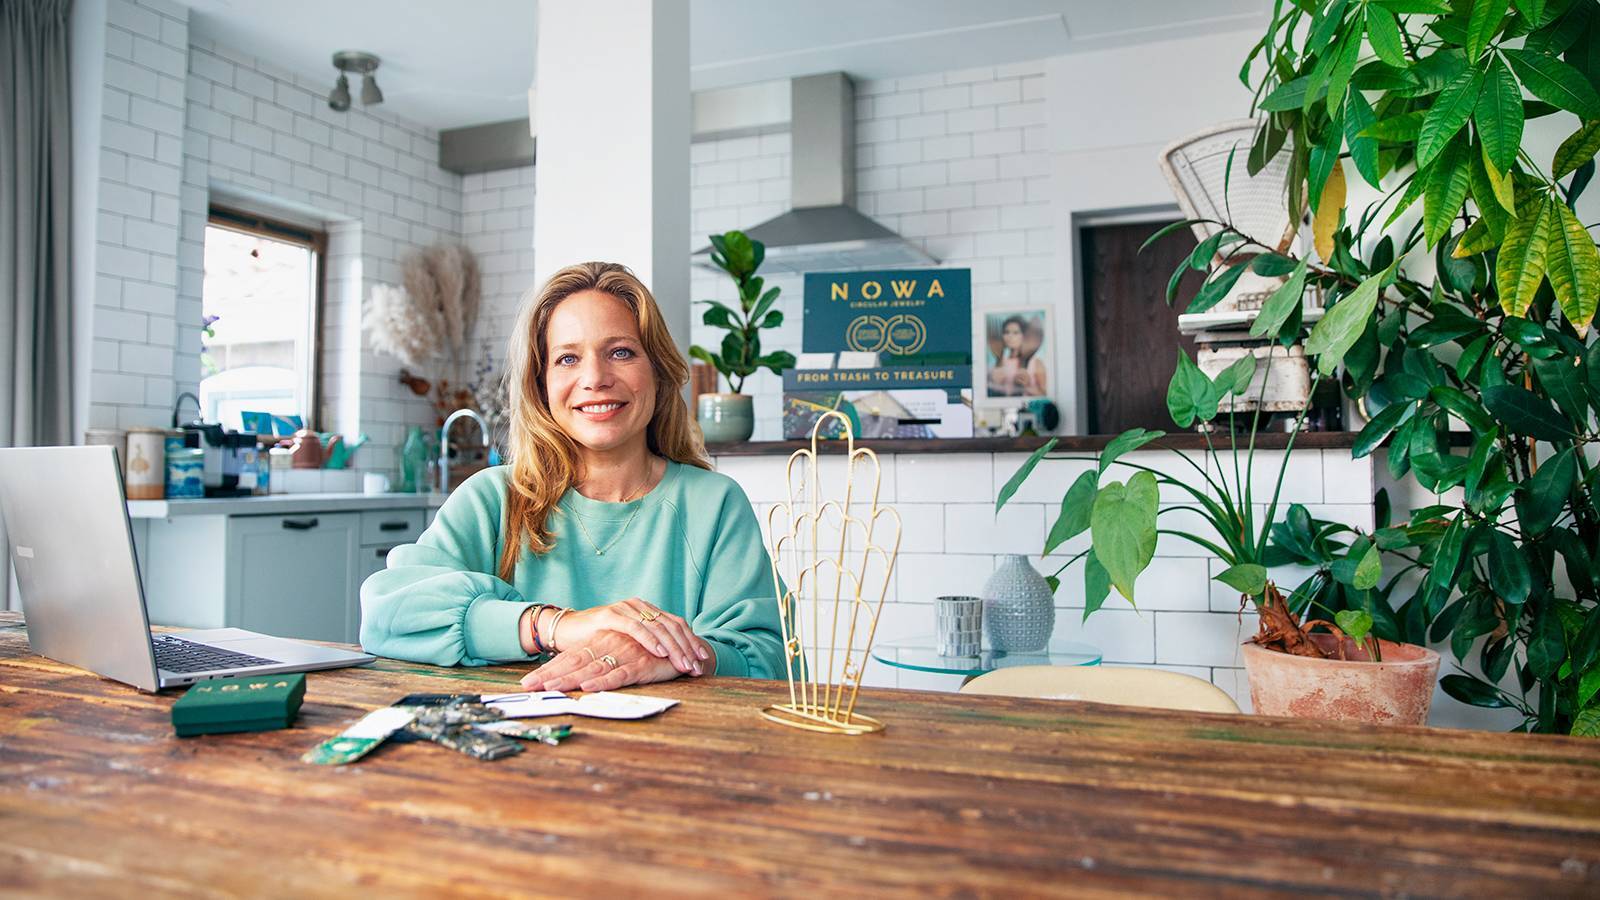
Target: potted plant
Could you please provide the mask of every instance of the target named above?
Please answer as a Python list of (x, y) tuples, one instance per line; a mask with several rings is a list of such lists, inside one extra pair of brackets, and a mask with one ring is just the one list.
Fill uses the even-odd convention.
[(781, 310), (773, 308), (781, 289), (777, 287), (765, 288), (764, 279), (756, 273), (764, 258), (764, 245), (736, 230), (710, 237), (712, 262), (731, 276), (738, 290), (739, 305), (737, 309), (715, 300), (700, 301), (708, 306), (702, 320), (705, 324), (727, 330), (718, 353), (698, 345), (690, 346), (690, 356), (714, 367), (728, 382), (730, 393), (703, 393), (697, 398), (698, 420), (708, 443), (749, 440), (754, 428), (753, 401), (741, 392), (746, 378), (765, 367), (775, 374), (795, 365), (795, 357), (785, 350), (762, 355), (759, 331), (779, 326), (784, 319)]
[[(1307, 351), (1370, 416), (1355, 443), (1357, 458), (1383, 449), (1390, 473), (1453, 501), (1425, 504), (1374, 537), (1379, 550), (1405, 555), (1412, 577), (1397, 600), (1394, 629), (1411, 642), (1448, 640), (1458, 671), (1443, 678), (1442, 689), (1462, 703), (1519, 710), (1522, 730), (1600, 736), (1600, 510), (1595, 493), (1600, 471), (1585, 450), (1600, 437), (1600, 346), (1588, 334), (1600, 295), (1600, 253), (1578, 204), (1593, 175), (1600, 142), (1600, 12), (1593, 3), (1562, 0), (1376, 0), (1360, 1), (1281, 3), (1240, 75), (1253, 88), (1262, 123), (1247, 157), (1252, 172), (1289, 153), (1287, 192), (1295, 215), (1311, 211), (1318, 261), (1299, 264), (1295, 276), (1326, 290), (1330, 311), (1308, 336)], [(1293, 263), (1266, 253), (1245, 264), (1283, 269)], [(1353, 191), (1367, 191), (1376, 199), (1357, 212)]]
[[(1122, 458), (1166, 433), (1136, 428), (1116, 436), (1067, 490), (1043, 548), (1047, 556), (1072, 537), (1089, 531), (1089, 544), (1048, 578), (1053, 590), (1068, 565), (1083, 559), (1085, 620), (1104, 604), (1113, 587), (1133, 604), (1135, 581), (1155, 557), (1156, 539), (1163, 534), (1186, 540), (1217, 556), (1228, 565), (1215, 579), (1240, 592), (1240, 606), (1253, 605), (1259, 617), (1258, 631), (1243, 647), (1252, 703), (1258, 713), (1388, 723), (1426, 722), (1440, 659), (1431, 649), (1379, 638), (1388, 628), (1373, 592), (1382, 574), (1382, 562), (1373, 539), (1341, 524), (1314, 521), (1303, 506), (1291, 507), (1286, 522), (1276, 522), (1284, 475), (1306, 412), (1296, 418), (1264, 512), (1258, 516), (1254, 485), (1256, 426), (1269, 372), (1256, 376), (1256, 357), (1246, 355), (1212, 379), (1181, 351), (1167, 393), (1167, 408), (1179, 428), (1200, 426), (1207, 448), (1201, 461), (1180, 450), (1175, 451), (1194, 473), (1180, 478)], [(1219, 451), (1207, 430), (1226, 403), (1230, 427), (1234, 424), (1234, 401), (1260, 382), (1248, 437), (1227, 429), (1227, 449)], [(1316, 564), (1315, 573), (1286, 598), (1268, 576), (1269, 568), (1292, 562)], [(994, 507), (998, 512), (1056, 443), (1053, 438), (1026, 460), (1001, 490)], [(1204, 533), (1159, 527), (1160, 517), (1180, 511), (1195, 513), (1208, 526)], [(1112, 464), (1135, 470), (1127, 481), (1100, 482)], [(1159, 505), (1161, 488), (1184, 494), (1193, 502)], [(1297, 291), (1292, 279), (1278, 294)]]

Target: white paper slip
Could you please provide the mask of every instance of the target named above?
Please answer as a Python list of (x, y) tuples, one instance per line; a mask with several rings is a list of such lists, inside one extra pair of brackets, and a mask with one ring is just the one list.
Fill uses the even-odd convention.
[(655, 715), (677, 704), (679, 700), (613, 692), (588, 693), (576, 699), (559, 692), (549, 692), (491, 695), (483, 695), (484, 704), (501, 710), (505, 718), (523, 718), (559, 715), (574, 715), (611, 719), (640, 719)]

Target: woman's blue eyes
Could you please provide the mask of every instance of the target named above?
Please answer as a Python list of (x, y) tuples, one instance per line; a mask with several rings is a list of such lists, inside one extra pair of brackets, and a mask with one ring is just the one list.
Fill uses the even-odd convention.
[[(630, 359), (638, 356), (633, 349), (626, 347), (616, 347), (611, 352), (612, 358), (625, 359)], [(556, 359), (556, 363), (563, 366), (576, 364), (577, 359), (576, 355), (570, 354), (564, 354)]]

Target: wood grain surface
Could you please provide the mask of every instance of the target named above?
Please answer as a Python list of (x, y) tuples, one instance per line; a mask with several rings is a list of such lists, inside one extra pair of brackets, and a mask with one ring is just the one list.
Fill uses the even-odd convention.
[(285, 731), (176, 739), (168, 715), (177, 692), (151, 696), (31, 654), (17, 614), (0, 614), (0, 894), (63, 896), (349, 896), (354, 890), (386, 894), (952, 896), (1112, 895), (1249, 896), (1294, 893), (1365, 895), (1595, 896), (1600, 893), (1600, 741), (1432, 729), (1371, 727), (879, 689), (864, 691), (860, 709), (890, 725), (883, 734), (851, 738), (813, 734), (763, 722), (756, 711), (787, 693), (781, 683), (728, 678), (661, 684), (641, 691), (684, 701), (656, 718), (632, 723), (577, 719), (571, 740), (496, 762), (478, 762), (429, 744), (387, 745), (354, 766), (314, 767), (299, 756), (361, 715), (409, 693), (513, 690), (520, 668), (446, 669), (385, 660), (371, 667), (312, 673), (298, 725)]

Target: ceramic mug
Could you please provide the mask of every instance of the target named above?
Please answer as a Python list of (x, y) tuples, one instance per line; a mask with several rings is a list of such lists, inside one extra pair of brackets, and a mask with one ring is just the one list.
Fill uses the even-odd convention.
[(383, 494), (390, 492), (390, 480), (387, 474), (380, 472), (370, 472), (363, 473), (363, 493), (368, 494)]

